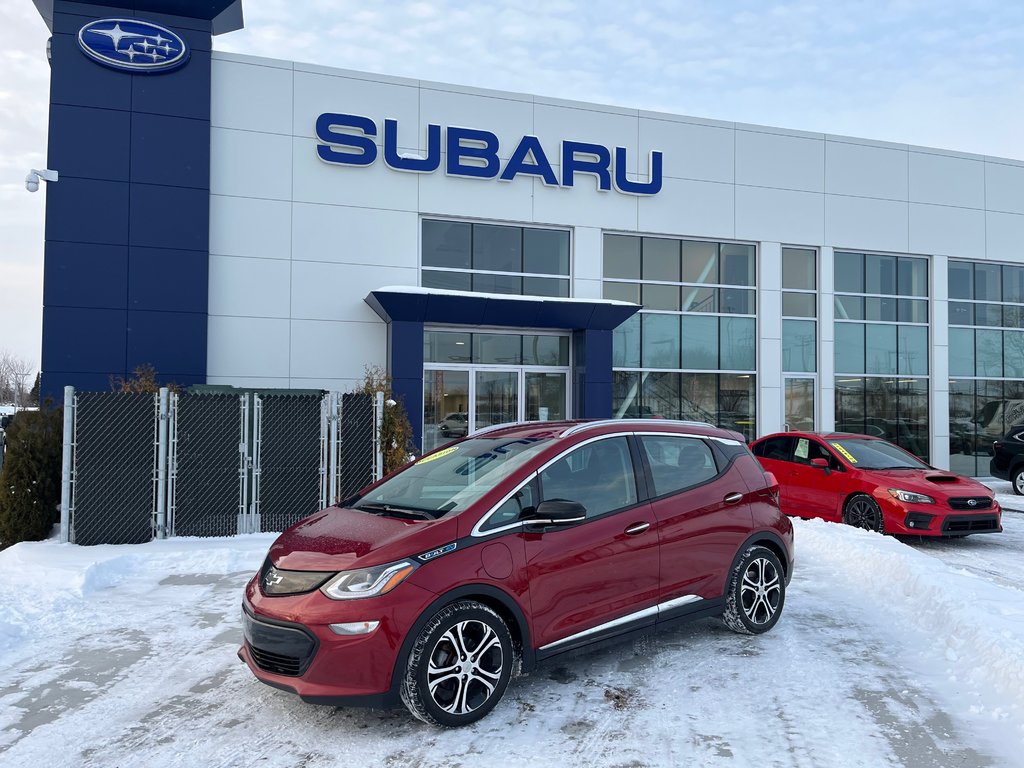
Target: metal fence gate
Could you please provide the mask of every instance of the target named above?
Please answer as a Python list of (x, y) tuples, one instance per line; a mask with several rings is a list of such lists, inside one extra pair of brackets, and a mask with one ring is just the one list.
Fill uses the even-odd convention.
[(219, 536), (262, 531), (278, 531), (363, 487), (380, 476), (379, 428), (383, 411), (383, 396), (310, 392), (169, 393), (162, 389), (160, 394), (82, 393), (65, 392), (65, 442), (70, 448), (65, 457), (61, 539), (81, 544), (138, 543), (165, 536)]

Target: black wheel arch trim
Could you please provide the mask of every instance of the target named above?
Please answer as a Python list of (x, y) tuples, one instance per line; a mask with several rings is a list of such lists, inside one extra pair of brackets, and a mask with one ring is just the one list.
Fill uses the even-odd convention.
[(792, 578), (793, 564), (789, 559), (788, 550), (782, 538), (772, 530), (757, 531), (749, 536), (738, 549), (734, 557), (729, 570), (730, 574), (735, 570), (747, 549), (752, 546), (769, 544), (768, 548), (778, 557), (784, 569), (786, 585), (788, 586)]

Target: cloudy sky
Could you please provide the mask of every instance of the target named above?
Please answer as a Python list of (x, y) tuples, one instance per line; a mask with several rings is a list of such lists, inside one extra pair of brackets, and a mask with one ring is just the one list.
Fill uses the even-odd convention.
[[(340, 0), (243, 0), (246, 29), (214, 39), (217, 49), (395, 75), (721, 119), (856, 136), (1024, 159), (1024, 4), (1014, 0), (853, 0), (773, 2), (762, 0), (652, 0), (648, 2), (597, 0), (455, 1), (369, 3)], [(41, 327), (44, 191), (31, 195), (23, 188), (26, 171), (45, 166), (49, 72), (45, 59), (46, 29), (31, 0), (0, 0), (3, 22), (0, 26), (0, 345), (38, 367)]]

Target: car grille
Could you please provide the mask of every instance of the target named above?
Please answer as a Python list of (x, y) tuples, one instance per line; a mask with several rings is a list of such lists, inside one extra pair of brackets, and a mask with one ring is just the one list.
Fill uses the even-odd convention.
[(998, 518), (994, 515), (987, 515), (985, 516), (959, 517), (947, 517), (943, 524), (942, 529), (943, 533), (969, 533), (991, 531), (999, 531)]
[(243, 630), (253, 661), (260, 669), (272, 673), (287, 676), (300, 676), (305, 672), (317, 650), (318, 642), (305, 628), (298, 625), (273, 624), (255, 617), (244, 609), (243, 614)]
[[(982, 510), (991, 508), (993, 499), (991, 497), (981, 496), (975, 497), (953, 497), (948, 500), (949, 505), (952, 509), (959, 510)], [(975, 504), (971, 505), (972, 500)]]

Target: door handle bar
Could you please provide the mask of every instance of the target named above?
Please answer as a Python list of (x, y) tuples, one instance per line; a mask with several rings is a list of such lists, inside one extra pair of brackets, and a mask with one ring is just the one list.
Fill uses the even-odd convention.
[(727, 494), (724, 498), (725, 503), (733, 504), (737, 503), (743, 500), (743, 494), (738, 492), (734, 492)]
[(650, 522), (638, 522), (629, 526), (625, 529), (624, 533), (631, 536), (640, 534), (646, 531), (650, 528)]

